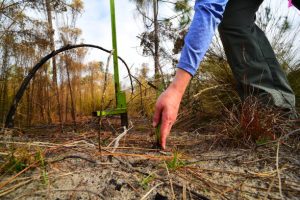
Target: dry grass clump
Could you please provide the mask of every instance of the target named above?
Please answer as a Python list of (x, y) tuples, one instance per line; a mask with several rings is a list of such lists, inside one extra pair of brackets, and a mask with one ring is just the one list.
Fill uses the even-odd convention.
[(299, 112), (300, 112), (300, 78), (299, 80), (300, 74), (300, 64), (297, 69), (293, 70), (288, 73), (288, 79), (291, 86), (295, 94), (296, 100), (296, 106)]
[(2, 164), (0, 164), (0, 178), (2, 175), (9, 174), (13, 174), (21, 171), (34, 162), (35, 160), (34, 156), (27, 147), (20, 147), (16, 148), (12, 147), (11, 146), (10, 151), (7, 155), (3, 157), (4, 160)]
[(231, 144), (240, 146), (241, 145), (252, 146), (256, 144), (261, 144), (271, 140), (274, 140), (281, 136), (285, 135), (291, 129), (292, 125), (291, 121), (287, 119), (284, 112), (271, 106), (261, 104), (256, 97), (251, 96), (246, 99), (242, 104), (238, 106), (234, 106), (231, 110), (225, 109), (225, 120), (223, 124), (222, 139), (229, 140)]

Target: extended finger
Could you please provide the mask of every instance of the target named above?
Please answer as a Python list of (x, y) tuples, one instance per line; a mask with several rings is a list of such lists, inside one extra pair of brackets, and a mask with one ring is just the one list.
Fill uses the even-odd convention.
[(172, 122), (171, 121), (162, 119), (161, 132), (161, 145), (163, 149), (166, 149), (166, 141), (169, 134), (172, 126)]

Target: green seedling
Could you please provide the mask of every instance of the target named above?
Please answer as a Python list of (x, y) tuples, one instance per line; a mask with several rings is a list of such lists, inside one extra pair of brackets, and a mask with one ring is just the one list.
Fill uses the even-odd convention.
[(3, 169), (3, 171), (7, 172), (5, 173), (10, 173), (19, 172), (26, 168), (27, 166), (26, 162), (23, 161), (18, 159), (13, 155), (12, 154), (9, 158), (9, 161), (5, 164), (6, 165), (2, 167)]
[(49, 181), (48, 176), (46, 169), (46, 165), (44, 157), (41, 151), (38, 151), (36, 155), (36, 160), (40, 162), (39, 163), (41, 168), (41, 174), (42, 182), (44, 185), (48, 185)]
[(151, 174), (141, 180), (140, 184), (143, 188), (145, 191), (148, 187), (150, 182), (151, 182), (155, 179), (155, 175), (153, 174)]
[(101, 145), (103, 146), (107, 146), (110, 142), (110, 137), (108, 137), (103, 139), (102, 138)]
[(181, 167), (183, 167), (187, 165), (187, 163), (181, 160), (180, 159), (180, 154), (176, 151), (174, 151), (173, 159), (171, 161), (167, 161), (166, 163), (169, 170), (175, 170)]
[(6, 156), (4, 160), (4, 164), (0, 166), (0, 173), (9, 174), (17, 173), (21, 171), (27, 167), (31, 162), (31, 156), (26, 148), (19, 148), (17, 149), (13, 147), (11, 147), (10, 150), (10, 155)]
[(268, 142), (269, 141), (271, 141), (267, 139), (269, 138), (261, 137), (263, 138), (258, 139), (255, 141), (256, 145), (262, 145)]

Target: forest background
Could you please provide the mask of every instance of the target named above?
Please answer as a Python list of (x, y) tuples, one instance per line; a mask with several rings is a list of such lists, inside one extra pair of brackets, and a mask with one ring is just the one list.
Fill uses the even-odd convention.
[[(169, 84), (173, 77), (185, 36), (192, 18), (194, 1), (184, 0), (162, 0), (156, 1), (133, 0), (129, 1), (116, 1), (117, 9), (117, 25), (121, 27), (118, 31), (120, 55), (131, 66), (131, 75), (127, 75), (124, 66), (120, 66), (122, 86), (127, 94), (128, 107), (130, 116), (142, 116), (147, 119), (151, 119), (157, 92), (153, 87), (158, 79), (162, 83), (164, 88)], [(89, 7), (90, 1), (74, 0), (37, 1), (25, 0), (1, 0), (0, 6), (0, 123), (3, 127), (6, 116), (15, 95), (22, 81), (32, 67), (43, 57), (55, 49), (68, 44), (95, 43), (111, 50), (110, 41), (106, 39), (103, 45), (97, 41), (92, 41), (86, 38), (87, 34), (80, 28), (84, 23), (80, 21), (87, 11), (84, 7)], [(18, 108), (16, 118), (16, 126), (21, 127), (42, 124), (65, 124), (72, 123), (76, 127), (76, 122), (91, 116), (92, 112), (101, 108), (111, 108), (115, 107), (112, 63), (107, 64), (107, 54), (98, 51), (85, 48), (78, 48), (58, 55), (39, 70), (26, 91)], [(223, 115), (224, 109), (231, 109), (240, 102), (235, 90), (235, 83), (217, 33), (212, 44), (202, 63), (201, 68), (191, 82), (183, 101), (177, 124), (184, 127), (194, 127), (208, 120), (219, 118)], [(266, 33), (287, 76), (296, 95), (298, 109), (300, 105), (300, 54), (300, 39), (296, 37), (300, 29), (300, 25), (296, 9), (287, 9), (287, 3), (283, 1), (265, 1), (257, 16), (257, 23)], [(100, 3), (103, 7), (99, 8), (103, 15), (104, 24), (100, 19), (98, 28), (108, 26), (103, 31), (106, 37), (110, 39), (110, 21), (106, 19), (109, 12), (108, 0)], [(129, 4), (134, 10), (118, 10), (118, 4)], [(137, 20), (122, 22), (124, 12), (128, 17), (128, 13)], [(136, 46), (128, 46), (127, 40), (136, 41)], [(134, 76), (132, 92), (129, 76)], [(127, 23), (129, 27), (136, 26), (140, 29), (129, 28), (125, 29)], [(101, 101), (105, 89), (105, 93), (102, 103)]]

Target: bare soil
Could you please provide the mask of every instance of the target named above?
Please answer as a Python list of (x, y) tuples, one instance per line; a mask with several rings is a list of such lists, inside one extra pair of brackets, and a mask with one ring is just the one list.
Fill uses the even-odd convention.
[(28, 156), (33, 155), (38, 151), (42, 151), (44, 156), (39, 159), (33, 158), (23, 171), (9, 173), (2, 170), (0, 177), (0, 199), (53, 199), (57, 200), (70, 199), (154, 199), (158, 200), (163, 199), (300, 199), (300, 165), (299, 142), (295, 141), (273, 142), (253, 148), (242, 148), (232, 147), (228, 143), (217, 140), (220, 133), (213, 127), (204, 127), (195, 131), (189, 132), (174, 130), (168, 140), (168, 148), (165, 152), (155, 148), (153, 132), (148, 122), (140, 119), (135, 119), (127, 133), (114, 148), (115, 142), (110, 143), (124, 131), (120, 129), (112, 131), (117, 125), (107, 125), (101, 132), (101, 151), (99, 151), (97, 125), (85, 122), (80, 124), (79, 132), (67, 131), (63, 134), (59, 133), (57, 126), (50, 127), (44, 126), (31, 128), (22, 133), (9, 131), (3, 132), (0, 139), (0, 167), (4, 165), (13, 150), (17, 158), (25, 149)]

